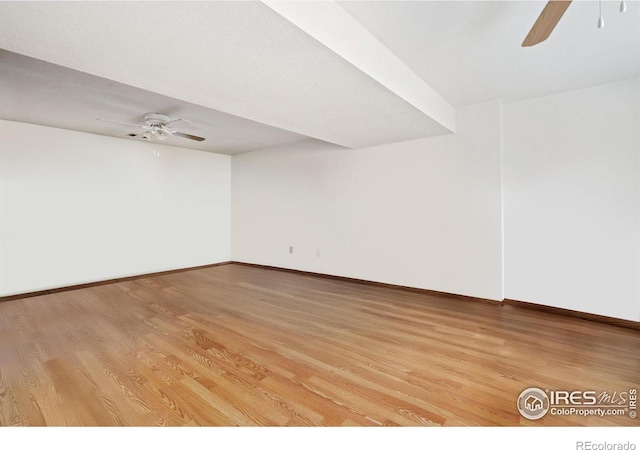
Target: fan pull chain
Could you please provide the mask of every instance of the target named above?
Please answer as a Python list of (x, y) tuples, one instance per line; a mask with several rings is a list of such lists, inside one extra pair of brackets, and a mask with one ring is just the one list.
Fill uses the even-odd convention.
[(599, 29), (604, 28), (605, 25), (603, 16), (602, 15), (602, 0), (599, 0), (599, 10), (600, 14), (598, 19), (597, 26)]

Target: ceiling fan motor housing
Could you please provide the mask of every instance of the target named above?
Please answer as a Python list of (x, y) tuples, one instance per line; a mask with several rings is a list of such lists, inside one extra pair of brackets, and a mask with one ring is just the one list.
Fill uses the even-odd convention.
[(159, 113), (147, 113), (144, 117), (146, 123), (150, 126), (154, 127), (154, 126), (158, 127), (162, 126), (171, 120), (169, 116)]

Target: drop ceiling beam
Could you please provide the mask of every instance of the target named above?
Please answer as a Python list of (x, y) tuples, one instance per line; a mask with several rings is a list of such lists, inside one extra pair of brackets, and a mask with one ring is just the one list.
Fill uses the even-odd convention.
[(451, 105), (386, 47), (382, 44), (363, 26), (334, 1), (265, 1), (263, 3), (366, 74), (450, 131), (455, 132), (455, 110)]

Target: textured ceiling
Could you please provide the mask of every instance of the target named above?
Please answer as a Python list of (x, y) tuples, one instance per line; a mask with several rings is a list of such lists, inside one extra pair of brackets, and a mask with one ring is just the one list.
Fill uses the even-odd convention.
[(0, 118), (11, 120), (131, 139), (141, 140), (141, 137), (131, 138), (127, 134), (145, 131), (138, 128), (98, 121), (98, 118), (130, 123), (144, 123), (143, 116), (149, 112), (160, 112), (176, 118), (185, 118), (193, 123), (180, 122), (171, 126), (176, 130), (205, 137), (205, 141), (199, 142), (177, 137), (169, 137), (165, 144), (230, 155), (265, 147), (300, 141), (308, 138), (303, 136), (144, 90), (0, 49)]
[(455, 107), (495, 99), (512, 100), (535, 97), (640, 76), (640, 2), (627, 0), (628, 10), (622, 15), (618, 10), (620, 1), (603, 1), (604, 29), (597, 29), (598, 1), (574, 1), (548, 40), (534, 47), (521, 48), (522, 42), (547, 1), (450, 1), (420, 2), (340, 2), (338, 3), (430, 85)]
[(33, 57), (300, 134), (349, 147), (361, 147), (448, 133), (447, 129), (405, 101), (260, 2), (0, 2), (0, 48)]
[[(257, 2), (0, 2), (0, 49), (7, 50), (0, 54), (0, 118), (29, 122), (122, 137), (124, 129), (92, 120), (96, 117), (136, 122), (148, 111), (182, 116), (194, 122), (182, 131), (206, 136), (206, 150), (231, 154), (311, 138), (355, 148), (445, 134), (455, 130), (455, 107), (494, 99), (510, 100), (527, 98), (640, 76), (640, 2), (629, 1), (626, 14), (619, 14), (617, 2), (602, 2), (606, 28), (597, 30), (598, 2), (574, 1), (549, 40), (530, 49), (519, 46), (546, 3), (542, 1), (457, 1), (305, 3)], [(195, 142), (181, 141), (170, 144), (201, 148)]]

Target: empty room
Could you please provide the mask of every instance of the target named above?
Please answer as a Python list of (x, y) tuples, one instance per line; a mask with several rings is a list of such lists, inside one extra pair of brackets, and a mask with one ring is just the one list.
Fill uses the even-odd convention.
[(640, 382), (640, 7), (639, 1), (210, 2), (7, 2), (0, 2), (0, 425), (23, 427), (266, 427), (291, 428), (444, 427), (469, 432), (480, 427), (519, 431), (582, 427), (630, 446), (627, 433), (639, 425), (636, 397)]

